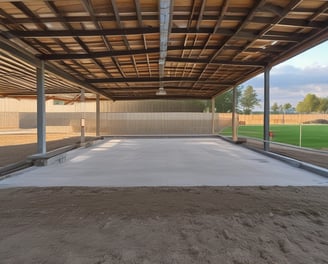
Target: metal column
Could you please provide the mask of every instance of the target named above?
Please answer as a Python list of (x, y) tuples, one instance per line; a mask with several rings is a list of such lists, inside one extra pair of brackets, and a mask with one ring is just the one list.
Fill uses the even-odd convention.
[(46, 120), (45, 97), (44, 76), (44, 61), (40, 61), (40, 65), (37, 68), (37, 122), (37, 148), (38, 154), (45, 154), (46, 152)]
[(269, 139), (270, 119), (270, 73), (271, 67), (266, 66), (264, 73), (264, 132), (263, 136), (264, 144), (264, 151), (269, 151), (270, 145)]
[(96, 98), (96, 136), (100, 136), (100, 97), (97, 93)]
[(81, 107), (81, 119), (80, 123), (81, 127), (81, 138), (80, 142), (82, 146), (85, 142), (85, 96), (83, 88), (81, 91), (80, 101)]
[(233, 97), (232, 114), (232, 140), (236, 142), (238, 139), (238, 133), (237, 131), (238, 123), (236, 110), (237, 106), (237, 87), (234, 87), (233, 90)]
[(212, 97), (211, 101), (211, 105), (212, 121), (212, 134), (215, 134), (215, 99), (216, 98)]

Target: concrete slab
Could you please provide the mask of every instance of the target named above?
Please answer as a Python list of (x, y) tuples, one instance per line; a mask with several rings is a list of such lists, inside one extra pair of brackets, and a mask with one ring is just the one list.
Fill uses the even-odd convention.
[(17, 173), (13, 176), (0, 181), (0, 188), (24, 186), (117, 186), (123, 187), (134, 186), (227, 186), (278, 185), (282, 186), (293, 185), (301, 186), (308, 185), (315, 185), (328, 186), (328, 179), (295, 167), (274, 159), (229, 143), (217, 138), (126, 138), (124, 139), (107, 139), (102, 143), (90, 148), (74, 150), (74, 155), (70, 155), (71, 159), (61, 164), (57, 164), (44, 167), (33, 167)]

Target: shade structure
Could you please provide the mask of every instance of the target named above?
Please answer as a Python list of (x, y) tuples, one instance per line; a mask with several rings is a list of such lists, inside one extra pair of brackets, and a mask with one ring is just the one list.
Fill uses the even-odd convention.
[(179, 99), (186, 98), (209, 99), (255, 76), (263, 71), (328, 39), (328, 2), (323, 0), (263, 0), (259, 1), (215, 0), (90, 0), (29, 1), (0, 1), (0, 96), (36, 95), (35, 67), (41, 60), (45, 62), (45, 94), (66, 94), (75, 93), (82, 89), (112, 100), (164, 99)]

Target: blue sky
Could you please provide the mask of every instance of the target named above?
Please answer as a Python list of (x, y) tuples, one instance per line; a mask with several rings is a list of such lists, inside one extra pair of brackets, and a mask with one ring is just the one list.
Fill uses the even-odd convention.
[[(279, 104), (291, 103), (295, 108), (299, 101), (302, 101), (305, 95), (309, 93), (315, 94), (320, 97), (328, 97), (328, 41), (327, 41), (319, 45), (272, 68), (270, 76), (270, 106), (275, 102)], [(243, 84), (243, 86), (252, 85), (256, 91), (261, 101), (261, 106), (255, 110), (263, 110), (263, 74), (251, 79)]]

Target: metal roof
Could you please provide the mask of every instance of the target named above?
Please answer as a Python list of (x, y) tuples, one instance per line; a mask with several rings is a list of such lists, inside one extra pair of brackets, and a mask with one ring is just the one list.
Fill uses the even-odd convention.
[(0, 95), (24, 95), (35, 94), (35, 68), (41, 59), (47, 62), (46, 93), (51, 94), (78, 92), (80, 87), (114, 100), (123, 100), (179, 98), (191, 98), (208, 99), (247, 80), (264, 71), (264, 67), (271, 67), (328, 39), (328, 2), (324, 0), (242, 0), (91, 0), (62, 0), (46, 1), (27, 0), (23, 1), (0, 1)]

